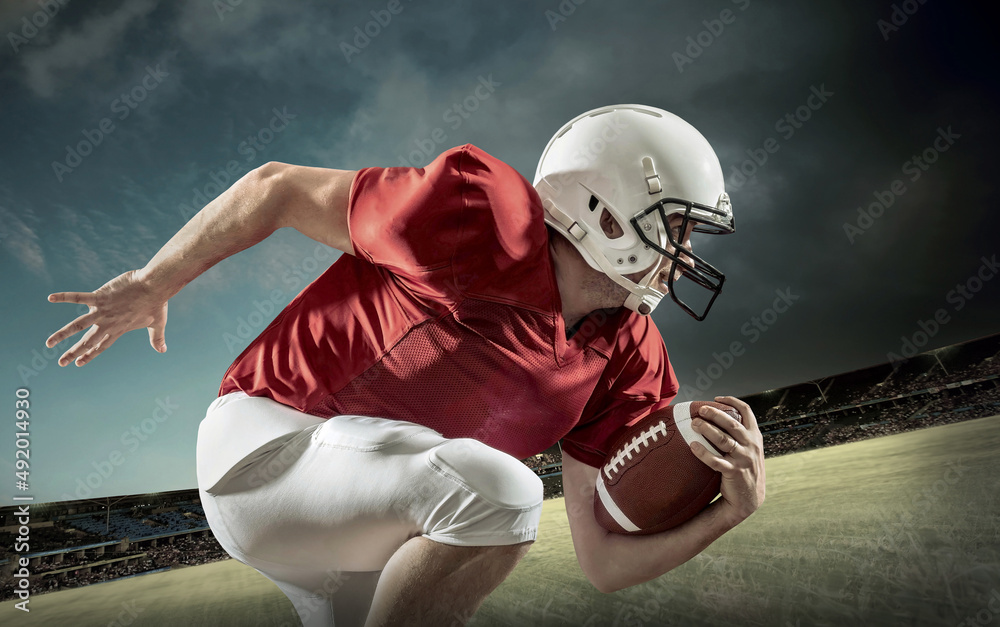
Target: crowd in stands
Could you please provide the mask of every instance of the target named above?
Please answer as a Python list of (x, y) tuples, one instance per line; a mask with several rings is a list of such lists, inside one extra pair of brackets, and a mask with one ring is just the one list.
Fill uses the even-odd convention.
[(212, 535), (195, 537), (178, 537), (173, 544), (164, 544), (144, 550), (154, 563), (156, 568), (175, 565), (193, 566), (221, 560), (230, 557)]
[[(32, 528), (31, 541), (32, 551), (46, 551), (74, 547), (86, 543), (87, 534), (78, 533), (73, 530), (55, 526), (37, 526)], [(14, 545), (15, 534), (10, 532), (0, 532), (0, 547), (9, 548)], [(101, 540), (95, 537), (92, 542), (100, 542)]]
[[(64, 590), (138, 574), (151, 570), (148, 560), (130, 561), (126, 566), (123, 562), (119, 564), (115, 563), (100, 567), (89, 572), (79, 571), (74, 571), (67, 573), (62, 577), (55, 577), (43, 578), (42, 583), (43, 591)], [(38, 589), (32, 591), (38, 593)]]
[(523, 460), (522, 460), (527, 466), (540, 474), (547, 474), (561, 471), (561, 468), (546, 467), (554, 464), (561, 464), (562, 460), (561, 454), (557, 452), (548, 452), (548, 451)]
[[(66, 552), (62, 554), (60, 562), (51, 556), (31, 565), (31, 593), (35, 594), (77, 587), (170, 567), (199, 565), (230, 558), (210, 533), (197, 536), (174, 536), (173, 542), (162, 538), (155, 547), (133, 548), (126, 552), (115, 551), (114, 545), (105, 547), (103, 554), (89, 548), (83, 555)], [(52, 542), (38, 551), (97, 544), (108, 537), (102, 535), (89, 535), (64, 526), (72, 521), (59, 521), (53, 527), (32, 527), (32, 544), (34, 549), (36, 536), (49, 538)], [(197, 527), (207, 526), (201, 505), (180, 508), (194, 516), (184, 516), (178, 511), (161, 512), (149, 516), (164, 525), (173, 525), (189, 521), (200, 522)], [(6, 577), (0, 584), (0, 602), (14, 598), (14, 581)], [(110, 560), (122, 560), (97, 566), (89, 572), (84, 571), (88, 566)], [(45, 577), (43, 574), (74, 567), (80, 567), (62, 574), (58, 573)], [(128, 517), (131, 512), (112, 512), (112, 519), (116, 516)], [(141, 555), (127, 564), (121, 558)], [(7, 559), (16, 559), (17, 555), (5, 554)], [(69, 545), (64, 544), (69, 538), (73, 539)]]
[(811, 423), (798, 429), (787, 428), (777, 432), (764, 434), (764, 448), (766, 456), (774, 456), (798, 450), (802, 447), (803, 441), (809, 438), (812, 433), (811, 429), (815, 426)]
[(909, 373), (904, 371), (904, 366), (891, 373), (886, 380), (879, 385), (874, 386), (859, 397), (859, 401), (890, 397), (900, 394), (904, 394), (912, 391), (934, 387), (942, 387), (948, 384), (985, 377), (995, 373), (1000, 366), (1000, 360), (987, 359), (982, 362), (964, 367), (944, 369), (937, 362), (932, 360), (929, 365), (925, 362), (921, 365), (927, 369), (911, 377), (905, 376)]
[(563, 496), (563, 485), (560, 477), (547, 480), (543, 480), (543, 499), (559, 498)]
[(940, 393), (935, 395), (908, 399), (889, 406), (853, 416), (836, 413), (812, 419), (810, 428), (797, 430), (789, 429), (777, 433), (765, 434), (765, 450), (768, 456), (772, 456), (819, 446), (828, 446), (973, 419), (1000, 414), (1000, 388), (995, 387), (985, 389), (953, 394)]
[[(37, 565), (32, 566), (31, 571), (34, 574), (40, 574), (74, 566), (82, 566), (91, 563), (100, 558), (100, 556), (81, 556), (69, 553), (63, 555), (62, 562), (51, 561), (38, 563)], [(108, 556), (114, 555), (117, 558), (120, 554), (107, 553)], [(131, 553), (139, 554), (140, 552), (136, 551)]]

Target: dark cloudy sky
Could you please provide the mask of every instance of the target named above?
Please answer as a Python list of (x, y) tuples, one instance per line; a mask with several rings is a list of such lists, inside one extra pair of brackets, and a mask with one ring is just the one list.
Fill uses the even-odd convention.
[[(49, 18), (32, 1), (4, 2), (0, 22), (5, 39), (0, 56), (0, 250), (6, 394), (25, 384), (31, 389), (32, 492), (40, 501), (193, 487), (196, 428), (228, 365), (250, 340), (238, 338), (241, 320), (251, 320), (254, 334), (264, 328), (255, 306), (277, 290), (282, 306), (336, 257), (288, 228), (209, 271), (171, 300), (165, 356), (151, 351), (145, 332), (132, 332), (87, 367), (59, 369), (45, 354), (44, 338), (77, 315), (75, 306), (48, 304), (45, 295), (55, 291), (91, 291), (125, 270), (141, 267), (184, 223), (232, 160), (237, 176), (270, 160), (345, 169), (399, 164), (422, 143), (434, 151), (409, 162), (423, 166), (444, 149), (471, 142), (515, 167), (530, 180), (548, 138), (568, 119), (595, 106), (639, 102), (674, 112), (698, 127), (718, 151), (729, 185), (739, 230), (698, 248), (729, 280), (707, 322), (694, 322), (668, 300), (654, 313), (681, 382), (689, 386), (736, 341), (743, 350), (702, 394), (747, 394), (885, 361), (940, 308), (949, 316), (926, 345), (928, 349), (1000, 331), (1000, 279), (978, 283), (971, 299), (950, 291), (967, 283), (1000, 248), (994, 193), (997, 134), (996, 46), (990, 23), (959, 2), (928, 1), (891, 31), (891, 2), (781, 1), (641, 2), (590, 0), (578, 6), (559, 2), (409, 2), (355, 55), (343, 49), (387, 2), (243, 2), (223, 13), (209, 0), (69, 1)], [(453, 104), (473, 95), (482, 77), (496, 88), (467, 118), (444, 117)], [(893, 201), (876, 219), (859, 221), (858, 207), (876, 202), (876, 192)], [(65, 153), (89, 136), (101, 140), (78, 163)], [(752, 156), (768, 158), (746, 182), (735, 174)], [(779, 290), (795, 300), (780, 315), (770, 311)], [(7, 439), (0, 468), (10, 471), (14, 445)], [(922, 169), (907, 161), (927, 151), (933, 162)], [(430, 140), (435, 127), (445, 131), (442, 143)], [(285, 118), (265, 133), (277, 110)]]

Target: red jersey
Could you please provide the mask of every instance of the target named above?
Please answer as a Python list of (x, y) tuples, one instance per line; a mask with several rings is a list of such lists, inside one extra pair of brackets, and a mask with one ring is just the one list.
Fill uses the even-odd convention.
[(224, 376), (219, 395), (241, 390), (252, 396), (264, 396), (320, 418), (351, 413), (403, 420), (428, 426), (448, 438), (471, 437), (520, 459), (540, 453), (561, 439), (564, 451), (592, 466), (600, 466), (620, 428), (671, 402), (679, 387), (660, 335), (651, 319), (622, 308), (591, 313), (571, 338), (567, 340), (541, 202), (531, 184), (513, 168), (469, 143), (443, 152), (425, 168), (371, 167), (358, 170), (349, 193), (348, 223), (355, 256), (345, 254), (303, 290), (237, 358)]

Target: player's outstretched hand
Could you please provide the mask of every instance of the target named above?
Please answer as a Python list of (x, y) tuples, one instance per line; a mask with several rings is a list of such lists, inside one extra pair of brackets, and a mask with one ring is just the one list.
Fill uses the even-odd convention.
[(722, 474), (721, 495), (738, 522), (747, 518), (763, 503), (765, 496), (765, 474), (763, 440), (753, 410), (744, 402), (732, 396), (719, 396), (714, 401), (734, 407), (742, 415), (742, 424), (718, 409), (706, 406), (700, 409), (701, 422), (692, 422), (692, 427), (714, 445), (724, 456), (720, 459), (696, 442), (692, 443), (692, 451), (701, 461)]
[(48, 295), (49, 302), (81, 303), (89, 306), (89, 312), (80, 316), (46, 339), (46, 346), (51, 347), (90, 326), (81, 339), (59, 358), (58, 364), (62, 367), (75, 360), (77, 366), (83, 366), (109, 347), (122, 335), (131, 330), (146, 327), (149, 332), (150, 343), (154, 349), (161, 353), (166, 351), (165, 328), (167, 317), (167, 301), (139, 278), (137, 271), (132, 270), (113, 279), (93, 292), (61, 292)]

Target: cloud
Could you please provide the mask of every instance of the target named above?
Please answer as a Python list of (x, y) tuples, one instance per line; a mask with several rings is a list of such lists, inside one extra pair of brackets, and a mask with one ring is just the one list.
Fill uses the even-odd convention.
[[(36, 231), (26, 224), (22, 218), (7, 207), (9, 200), (6, 193), (2, 193), (4, 197), (0, 206), (0, 249), (16, 260), (33, 275), (46, 281), (50, 281), (50, 276), (46, 264), (45, 256)], [(18, 211), (24, 218), (31, 222), (38, 222), (34, 212), (29, 208), (22, 208)]]
[(133, 22), (148, 15), (157, 5), (157, 0), (137, 0), (124, 4), (116, 11), (108, 15), (99, 15), (83, 21), (78, 27), (60, 34), (54, 44), (46, 48), (26, 50), (23, 55), (23, 65), (26, 72), (25, 81), (32, 92), (38, 97), (51, 98), (57, 94), (68, 81), (82, 70), (113, 54), (122, 43)]
[(203, 67), (215, 70), (253, 74), (266, 81), (299, 80), (308, 80), (314, 72), (321, 74), (328, 68), (334, 54), (340, 53), (332, 39), (331, 29), (337, 22), (336, 5), (308, 6), (303, 3), (259, 3), (243, 2), (226, 11), (218, 11), (217, 4), (198, 0), (190, 0), (179, 7), (176, 25), (176, 34), (199, 59)]
[(24, 24), (22, 19), (26, 18), (30, 21), (32, 15), (41, 10), (38, 5), (30, 0), (8, 0), (0, 5), (0, 32), (6, 33), (11, 32), (20, 35), (20, 31)]
[(94, 289), (126, 271), (142, 268), (169, 238), (160, 234), (168, 232), (172, 235), (177, 229), (177, 216), (167, 208), (161, 207), (138, 182), (126, 176), (119, 176), (113, 187), (117, 194), (98, 207), (54, 203), (55, 214), (53, 223), (59, 226), (50, 230), (46, 245), (52, 251), (64, 273), (72, 273), (89, 289)]
[[(304, 134), (299, 139), (304, 160), (339, 169), (357, 169), (369, 166), (390, 166), (401, 165), (396, 155), (405, 155), (416, 149), (415, 139), (427, 140), (434, 128), (442, 125), (441, 116), (450, 101), (451, 94), (444, 91), (441, 85), (434, 86), (427, 75), (403, 56), (396, 56), (385, 70), (385, 78), (364, 99), (357, 102), (352, 110), (346, 113), (342, 123), (329, 127), (325, 134)], [(443, 145), (435, 146), (430, 155), (411, 165), (424, 166), (442, 151), (463, 142), (457, 136), (453, 139), (450, 133)], [(400, 114), (399, 102), (407, 102), (405, 114)], [(474, 88), (476, 77), (469, 76), (470, 86)]]

